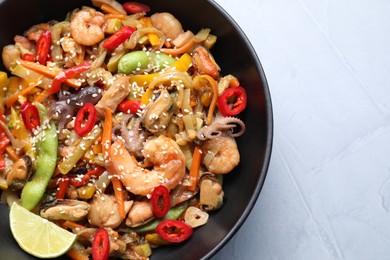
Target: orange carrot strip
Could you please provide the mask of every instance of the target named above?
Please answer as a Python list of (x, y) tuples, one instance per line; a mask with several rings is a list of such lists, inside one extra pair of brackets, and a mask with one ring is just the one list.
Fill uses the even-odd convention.
[(190, 169), (190, 173), (189, 173), (191, 184), (188, 188), (190, 191), (194, 191), (196, 190), (199, 176), (199, 172), (201, 163), (201, 158), (202, 156), (200, 148), (197, 146), (196, 146), (193, 153), (192, 161)]
[(218, 84), (211, 76), (204, 74), (205, 75), (196, 76), (195, 80), (199, 79), (202, 80), (206, 80), (208, 84), (212, 89), (213, 93), (212, 100), (210, 104), (207, 117), (206, 122), (207, 125), (211, 124), (213, 116), (218, 99)]
[[(44, 75), (51, 78), (54, 78), (61, 70), (57, 68), (50, 68), (46, 66), (33, 62), (22, 60), (18, 60), (19, 63), (26, 68), (36, 72)], [(78, 89), (80, 86), (81, 85), (77, 84), (77, 81), (70, 79), (68, 79), (64, 82), (68, 85), (74, 88)]]
[(40, 94), (37, 95), (33, 101), (34, 102), (42, 103), (46, 98), (49, 94), (47, 90), (43, 90)]
[(106, 4), (102, 4), (100, 7), (101, 10), (109, 14), (111, 14), (124, 15), (124, 14), (120, 12), (111, 6), (110, 6)]
[(112, 128), (112, 113), (110, 109), (108, 108), (106, 108), (105, 113), (105, 118), (103, 127), (102, 142), (102, 151), (105, 159), (109, 158), (108, 157), (109, 151), (110, 145), (111, 147)]
[(6, 151), (10, 159), (15, 162), (16, 161), (21, 157), (17, 154), (15, 149), (11, 146), (7, 146), (6, 149)]
[(89, 256), (79, 251), (72, 247), (69, 251), (67, 251), (66, 255), (70, 257), (73, 260), (89, 260)]
[(185, 53), (187, 51), (194, 45), (195, 41), (193, 38), (192, 39), (182, 46), (183, 47), (177, 48), (162, 48), (160, 51), (166, 54), (176, 56)]
[(15, 93), (9, 97), (4, 101), (4, 103), (8, 108), (10, 107), (18, 100), (19, 96), (22, 96), (26, 94), (31, 91), (31, 90), (37, 86), (38, 85), (33, 84)]
[(106, 20), (109, 19), (118, 19), (122, 20), (126, 19), (126, 15), (122, 14), (106, 14), (104, 15)]
[(65, 228), (74, 229), (78, 229), (82, 230), (87, 228), (86, 227), (80, 224), (76, 223), (72, 221), (67, 220), (61, 225)]
[(111, 180), (113, 184), (115, 196), (119, 214), (122, 219), (123, 219), (126, 217), (125, 206), (124, 201), (125, 203), (123, 188), (122, 182), (116, 177), (113, 177)]

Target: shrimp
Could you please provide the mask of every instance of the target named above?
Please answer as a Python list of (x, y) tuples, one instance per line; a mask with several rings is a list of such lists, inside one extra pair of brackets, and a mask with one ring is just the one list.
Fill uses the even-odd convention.
[(183, 31), (181, 23), (171, 14), (166, 12), (161, 12), (163, 13), (156, 13), (151, 16), (151, 20), (154, 27), (160, 30), (164, 33), (167, 38), (172, 40), (176, 39), (179, 34)]
[(21, 53), (19, 49), (14, 45), (8, 45), (4, 47), (2, 53), (2, 58), (3, 64), (6, 69), (11, 70), (11, 68), (14, 62), (19, 59), (21, 58)]
[(128, 191), (136, 195), (141, 195), (145, 196), (151, 193), (154, 187), (161, 185), (163, 185), (170, 190), (176, 187), (180, 182), (184, 176), (185, 172), (185, 159), (184, 155), (175, 141), (168, 137), (161, 135), (162, 136), (146, 140), (142, 153), (145, 158), (145, 163), (154, 165), (152, 170), (141, 168), (137, 161), (126, 149), (123, 143), (120, 139), (116, 140), (109, 150), (108, 155), (112, 169), (117, 176), (122, 182)]
[(105, 18), (103, 14), (91, 8), (83, 8), (83, 9), (73, 14), (71, 19), (70, 26), (70, 30), (72, 38), (79, 44), (87, 46), (91, 46), (96, 44), (103, 40), (105, 36), (102, 28), (105, 22)]
[(203, 162), (208, 170), (209, 171), (215, 174), (225, 174), (231, 171), (237, 166), (240, 161), (240, 156), (237, 145), (235, 139), (227, 136), (221, 136), (205, 141), (201, 146), (201, 150), (205, 157)]

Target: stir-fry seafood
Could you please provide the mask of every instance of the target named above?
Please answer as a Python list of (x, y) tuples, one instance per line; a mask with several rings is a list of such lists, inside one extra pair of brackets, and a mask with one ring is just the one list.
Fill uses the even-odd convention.
[[(190, 237), (194, 229), (207, 223), (210, 211), (221, 208), (224, 196), (222, 178), (240, 164), (240, 155), (235, 138), (244, 133), (246, 125), (237, 117), (246, 107), (246, 92), (234, 75), (224, 75), (211, 51), (217, 39), (207, 27), (196, 33), (186, 29), (173, 14), (165, 12), (152, 13), (147, 5), (135, 2), (119, 3), (113, 0), (92, 0), (93, 7), (84, 7), (71, 11), (64, 21), (52, 21), (33, 26), (22, 35), (15, 36), (14, 43), (3, 48), (2, 61), (8, 72), (0, 72), (0, 187), (2, 191), (2, 200), (8, 203), (12, 201), (70, 231), (77, 235), (77, 243), (66, 253), (71, 257), (77, 254), (87, 257), (101, 253), (106, 256), (128, 259), (149, 259), (151, 248), (184, 241)], [(96, 253), (96, 244), (104, 240), (108, 246)]]

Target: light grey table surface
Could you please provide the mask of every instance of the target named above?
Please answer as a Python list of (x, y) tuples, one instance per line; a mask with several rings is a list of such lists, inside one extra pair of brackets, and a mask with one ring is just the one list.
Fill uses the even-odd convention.
[(390, 259), (390, 35), (390, 0), (216, 0), (241, 27), (253, 45), (265, 70), (273, 102), (274, 118), (274, 141), (272, 158), (264, 187), (253, 210), (241, 228), (225, 247), (214, 256), (212, 260), (233, 259), (347, 259), (355, 260), (366, 259)]

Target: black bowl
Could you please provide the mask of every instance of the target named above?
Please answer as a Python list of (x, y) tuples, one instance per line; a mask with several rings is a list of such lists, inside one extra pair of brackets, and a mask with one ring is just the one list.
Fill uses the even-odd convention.
[[(212, 213), (207, 225), (197, 229), (188, 241), (179, 245), (163, 247), (153, 251), (152, 259), (208, 259), (227, 243), (244, 222), (254, 205), (263, 185), (271, 156), (273, 129), (272, 107), (269, 91), (264, 72), (253, 48), (243, 32), (230, 16), (217, 4), (209, 0), (194, 0), (185, 2), (178, 0), (147, 0), (147, 4), (151, 7), (151, 13), (165, 11), (170, 12), (182, 22), (184, 29), (189, 29), (195, 32), (202, 28), (212, 28), (212, 33), (218, 36), (217, 43), (212, 51), (216, 60), (220, 66), (223, 75), (230, 74), (237, 76), (241, 83), (246, 89), (248, 93), (248, 101), (247, 108), (240, 116), (245, 123), (247, 128), (245, 134), (237, 139), (241, 156), (241, 163), (233, 172), (227, 175), (224, 180), (225, 201), (223, 206), (219, 211)], [(54, 19), (63, 20), (69, 10), (86, 5), (90, 5), (89, 1), (75, 0), (2, 0), (0, 4), (0, 48), (13, 42), (13, 35), (22, 33), (32, 25)], [(8, 218), (8, 207), (0, 205), (0, 254), (2, 259), (31, 259), (32, 257), (26, 254), (20, 249), (10, 233)]]

